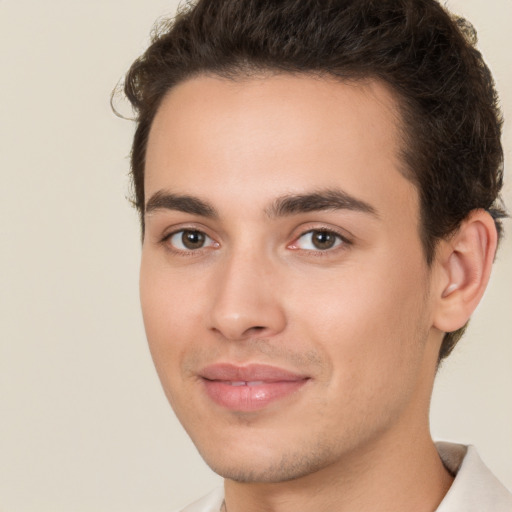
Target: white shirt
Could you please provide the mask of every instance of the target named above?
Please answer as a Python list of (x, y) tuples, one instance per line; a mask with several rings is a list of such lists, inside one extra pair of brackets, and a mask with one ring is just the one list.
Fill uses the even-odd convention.
[[(452, 473), (456, 474), (453, 484), (435, 512), (512, 512), (512, 495), (497, 479), (484, 464), (478, 455), (476, 449), (472, 446), (468, 446), (441, 442), (436, 445), (444, 464)], [(223, 488), (218, 488), (206, 496), (185, 508), (179, 512), (219, 512), (224, 498)]]

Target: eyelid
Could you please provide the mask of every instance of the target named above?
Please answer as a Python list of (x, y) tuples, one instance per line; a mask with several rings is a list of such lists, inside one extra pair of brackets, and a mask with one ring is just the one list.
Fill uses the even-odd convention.
[[(303, 230), (296, 236), (294, 237), (292, 242), (288, 246), (289, 249), (303, 251), (311, 253), (324, 253), (333, 252), (337, 250), (345, 248), (353, 243), (350, 237), (345, 233), (340, 230), (333, 227), (329, 227), (325, 226), (313, 226)], [(331, 248), (323, 249), (305, 249), (297, 246), (297, 242), (303, 237), (316, 232), (322, 232), (331, 234), (337, 237), (339, 241)]]
[[(292, 241), (286, 245), (288, 249), (305, 252), (311, 254), (316, 253), (320, 255), (346, 249), (354, 243), (352, 235), (345, 230), (338, 227), (324, 224), (309, 223), (295, 229), (296, 235), (291, 234)], [(185, 223), (168, 227), (156, 242), (162, 245), (169, 251), (179, 255), (197, 255), (206, 250), (210, 250), (220, 247), (221, 245), (205, 226), (201, 225)], [(320, 249), (316, 248), (306, 249), (297, 246), (298, 242), (302, 237), (315, 232), (323, 232), (333, 234), (339, 241), (332, 247), (324, 249)], [(186, 248), (182, 249), (174, 246), (168, 241), (174, 236), (185, 231), (200, 232), (208, 239), (205, 245), (196, 249)]]
[[(179, 255), (195, 255), (205, 250), (209, 250), (220, 246), (220, 244), (202, 228), (197, 226), (183, 225), (181, 226), (176, 226), (169, 230), (161, 237), (160, 242), (163, 245), (170, 251)], [(186, 231), (193, 232), (197, 232), (203, 234), (208, 242), (203, 246), (196, 249), (182, 248), (177, 247), (170, 243), (170, 240), (175, 236)]]
[(202, 223), (197, 222), (193, 221), (186, 221), (182, 222), (178, 222), (174, 224), (170, 225), (166, 224), (164, 227), (162, 224), (158, 238), (162, 241), (179, 232), (184, 231), (197, 231), (202, 233), (212, 239), (216, 238), (212, 234), (210, 228)]

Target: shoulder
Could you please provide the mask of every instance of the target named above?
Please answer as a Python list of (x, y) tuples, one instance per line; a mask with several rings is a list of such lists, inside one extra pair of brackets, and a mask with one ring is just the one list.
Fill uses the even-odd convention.
[(503, 512), (512, 512), (512, 494), (498, 480), (484, 463), (473, 446), (466, 446), (448, 443), (437, 443), (438, 452), (446, 467), (456, 475), (453, 484), (436, 512), (480, 512), (484, 511)]
[(173, 512), (219, 512), (224, 498), (224, 491), (222, 487), (221, 487), (214, 490), (205, 496), (191, 504), (179, 510)]

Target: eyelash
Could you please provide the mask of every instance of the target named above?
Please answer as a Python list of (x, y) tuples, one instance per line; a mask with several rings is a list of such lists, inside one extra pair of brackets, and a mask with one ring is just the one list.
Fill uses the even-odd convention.
[[(353, 243), (348, 238), (335, 230), (326, 228), (313, 228), (299, 234), (292, 243), (287, 245), (288, 250), (301, 251), (310, 255), (321, 256), (341, 250), (345, 249)], [(221, 245), (200, 229), (185, 227), (167, 234), (159, 241), (171, 252), (180, 256), (196, 256), (200, 254), (205, 250), (218, 247)], [(194, 233), (202, 235), (213, 243), (207, 247), (203, 246), (196, 249), (184, 249), (178, 248), (170, 242), (173, 237), (180, 234), (182, 236), (186, 233)], [(320, 234), (333, 235), (336, 239), (333, 246), (325, 249), (303, 249), (296, 246), (299, 240), (307, 235), (311, 235), (315, 233)]]
[[(185, 227), (167, 234), (162, 238), (161, 243), (166, 246), (167, 249), (173, 253), (182, 256), (195, 256), (202, 251), (207, 250), (211, 247), (215, 248), (219, 246), (218, 242), (216, 242), (208, 235), (200, 229), (192, 228), (187, 228)], [(213, 242), (212, 246), (204, 247), (200, 247), (196, 249), (183, 249), (175, 247), (171, 242), (172, 238), (177, 235), (181, 234), (182, 238), (185, 233), (194, 233), (202, 235), (207, 239)]]
[[(342, 250), (351, 245), (351, 241), (345, 236), (333, 229), (321, 228), (313, 228), (315, 229), (310, 229), (302, 233), (293, 240), (295, 241), (288, 245), (288, 248), (292, 250), (304, 251), (312, 255), (324, 256), (328, 253), (338, 252), (336, 250)], [(311, 235), (318, 234), (330, 235), (335, 237), (334, 246), (323, 249), (304, 249), (295, 246), (299, 240), (307, 235)]]

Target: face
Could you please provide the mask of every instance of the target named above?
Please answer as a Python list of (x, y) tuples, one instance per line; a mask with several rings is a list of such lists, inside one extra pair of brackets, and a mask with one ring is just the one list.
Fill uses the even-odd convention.
[(141, 300), (148, 341), (162, 385), (175, 412), (208, 464), (221, 475), (235, 480), (277, 482), (311, 474), (393, 444), (406, 433), (425, 428), (437, 348), (432, 327), (431, 280), (419, 238), (418, 193), (400, 171), (396, 107), (392, 94), (379, 82), (348, 84), (305, 77), (281, 75), (233, 81), (203, 76), (181, 83), (168, 94), (154, 120), (148, 143), (145, 183), (147, 211), (141, 270)]

